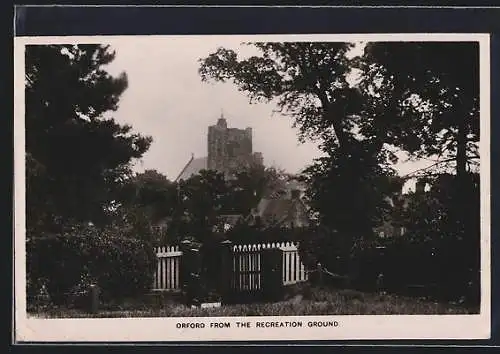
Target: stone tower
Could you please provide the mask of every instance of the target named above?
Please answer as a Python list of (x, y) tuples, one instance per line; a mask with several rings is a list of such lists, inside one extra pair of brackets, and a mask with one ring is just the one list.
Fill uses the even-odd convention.
[(208, 151), (207, 168), (229, 174), (236, 172), (242, 168), (256, 162), (262, 164), (262, 155), (259, 153), (253, 154), (252, 149), (252, 128), (241, 129), (233, 128), (228, 128), (227, 122), (222, 113), (216, 125), (209, 126), (207, 139), (208, 147)]
[(208, 151), (207, 168), (213, 170), (223, 171), (226, 163), (227, 157), (227, 151), (226, 147), (227, 141), (227, 122), (222, 114), (220, 119), (219, 117), (216, 125), (209, 126), (208, 131), (208, 135), (207, 139), (208, 145)]

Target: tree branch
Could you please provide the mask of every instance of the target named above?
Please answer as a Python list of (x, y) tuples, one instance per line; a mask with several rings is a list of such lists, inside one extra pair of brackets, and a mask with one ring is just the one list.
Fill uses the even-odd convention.
[(439, 161), (429, 166), (415, 170), (409, 173), (402, 176), (400, 177), (405, 178), (406, 178), (410, 177), (415, 174), (419, 172), (425, 171), (430, 169), (440, 164), (449, 162), (454, 161), (455, 161), (455, 158), (451, 158), (445, 160)]

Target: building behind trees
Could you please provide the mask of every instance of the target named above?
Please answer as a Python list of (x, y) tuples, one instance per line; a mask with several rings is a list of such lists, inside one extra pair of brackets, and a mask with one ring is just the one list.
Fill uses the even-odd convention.
[(177, 180), (186, 179), (204, 169), (217, 171), (223, 173), (228, 178), (254, 165), (263, 165), (263, 155), (259, 152), (253, 152), (252, 139), (252, 128), (250, 127), (243, 129), (229, 127), (226, 119), (221, 115), (216, 124), (208, 127), (207, 142), (207, 157), (196, 158), (192, 156), (177, 178)]

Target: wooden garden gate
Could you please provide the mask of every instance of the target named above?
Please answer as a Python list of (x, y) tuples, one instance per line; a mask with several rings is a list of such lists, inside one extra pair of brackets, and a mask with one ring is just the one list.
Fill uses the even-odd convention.
[(229, 279), (230, 288), (228, 294), (228, 302), (246, 302), (261, 301), (279, 299), (282, 293), (283, 284), (282, 279), (282, 252), (279, 248), (269, 249), (260, 249), (256, 247), (239, 247), (235, 246), (230, 254), (230, 259), (231, 263)]
[(284, 286), (307, 280), (307, 274), (299, 258), (296, 246), (288, 244), (246, 245), (233, 245), (231, 241), (224, 241), (211, 244), (202, 245), (195, 242), (185, 242), (181, 245), (182, 255), (180, 263), (180, 280), (187, 304), (197, 304), (201, 302), (207, 302), (220, 301), (224, 303), (238, 303), (262, 301), (275, 301), (282, 298)]

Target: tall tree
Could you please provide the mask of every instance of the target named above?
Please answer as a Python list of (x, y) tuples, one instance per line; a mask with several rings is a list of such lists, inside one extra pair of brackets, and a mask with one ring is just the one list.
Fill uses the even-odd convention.
[(404, 149), (415, 157), (434, 157), (439, 162), (453, 161), (457, 175), (464, 175), (467, 171), (467, 166), (474, 167), (479, 157), (478, 151), (479, 131), (479, 45), (474, 42), (379, 42), (366, 44), (362, 67), (364, 74), (361, 87), (372, 92), (371, 98), (373, 107), (381, 107), (386, 115), (379, 115), (378, 123), (367, 128), (376, 128), (385, 132), (388, 142)]
[(259, 164), (243, 170), (236, 174), (234, 179), (227, 181), (228, 189), (228, 198), (224, 208), (224, 213), (233, 213), (237, 214), (248, 215), (252, 209), (256, 207), (261, 199), (265, 197), (269, 197), (274, 193), (284, 188), (288, 175), (284, 172), (272, 167), (267, 168)]
[[(361, 85), (373, 92), (372, 99), (378, 103), (371, 105), (385, 107), (386, 118), (369, 127), (384, 131), (387, 137), (386, 141), (409, 152), (412, 157), (436, 159), (434, 167), (445, 167), (437, 170), (427, 169), (421, 173), (425, 175), (439, 174), (440, 179), (436, 182), (441, 191), (428, 200), (420, 201), (417, 207), (410, 209), (417, 215), (424, 215), (423, 221), (417, 222), (413, 219), (415, 226), (439, 238), (435, 233), (428, 232), (425, 222), (432, 220), (434, 229), (456, 241), (455, 247), (461, 247), (463, 239), (470, 249), (479, 249), (480, 222), (478, 190), (474, 185), (480, 181), (474, 173), (478, 172), (479, 160), (478, 142), (480, 137), (479, 96), (479, 44), (475, 42), (427, 42), (419, 43), (381, 42), (366, 45), (363, 68), (365, 75)], [(433, 208), (435, 215), (434, 219), (421, 211), (427, 208)], [(406, 225), (413, 233), (420, 234), (414, 227)], [(443, 172), (453, 172), (453, 176), (447, 175), (442, 176)], [(471, 254), (467, 262), (478, 258)], [(472, 210), (464, 207), (469, 206)]]
[[(32, 225), (42, 217), (44, 226), (54, 227), (55, 220), (91, 221), (95, 223), (104, 222), (107, 210), (116, 197), (117, 188), (131, 173), (131, 162), (136, 158), (140, 158), (149, 147), (152, 139), (132, 132), (132, 126), (118, 124), (109, 114), (117, 110), (120, 97), (129, 84), (125, 73), (115, 78), (105, 71), (104, 67), (114, 59), (115, 54), (108, 46), (86, 45), (27, 45), (25, 54), (26, 62), (25, 88), (26, 98), (26, 140), (28, 184), (27, 203), (28, 224)], [(44, 173), (35, 173), (33, 166)]]
[(228, 193), (228, 187), (224, 179), (224, 175), (215, 171), (209, 170), (202, 170), (199, 174), (195, 175), (188, 179), (180, 181), (178, 185), (178, 206), (174, 212), (171, 231), (180, 237), (191, 236), (201, 241), (203, 241), (212, 234), (213, 227), (217, 222), (217, 218), (224, 206)]
[(352, 144), (349, 154), (343, 155), (338, 151), (326, 157), (318, 159), (310, 166), (304, 170), (303, 175), (310, 186), (307, 192), (311, 206), (315, 210), (319, 211), (319, 222), (323, 226), (336, 231), (336, 242), (344, 255), (350, 254), (354, 246), (360, 242), (373, 239), (373, 231), (375, 227), (380, 225), (390, 209), (391, 205), (388, 197), (394, 193), (392, 181), (394, 177), (394, 172), (385, 168), (381, 156), (373, 153), (364, 144), (359, 143), (356, 150)]
[(255, 165), (245, 169), (241, 170), (236, 174), (234, 179), (227, 181), (227, 183), (229, 190), (227, 200), (223, 212), (227, 214), (240, 214), (247, 215), (251, 209), (255, 207), (263, 194), (269, 177), (265, 167), (263, 166)]
[(299, 128), (299, 139), (322, 137), (326, 141), (335, 140), (336, 146), (342, 148), (349, 142), (350, 136), (349, 122), (352, 114), (357, 112), (360, 103), (358, 91), (350, 86), (348, 80), (351, 64), (346, 54), (353, 45), (348, 43), (327, 43), (290, 42), (286, 43), (251, 43), (260, 51), (261, 55), (239, 60), (235, 51), (220, 47), (216, 52), (201, 60), (200, 74), (203, 81), (214, 80), (224, 82), (230, 80), (236, 84), (239, 90), (246, 92), (252, 102), (275, 100), (280, 112), (291, 117), (295, 126)]
[(120, 198), (121, 202), (121, 207), (139, 209), (147, 216), (150, 224), (155, 224), (163, 219), (172, 215), (177, 205), (177, 188), (176, 184), (170, 181), (166, 176), (155, 170), (148, 169), (141, 173), (136, 174), (126, 182), (123, 188), (123, 196)]
[[(352, 192), (361, 195), (358, 191), (366, 191), (365, 198), (376, 200), (381, 195), (372, 188), (372, 180), (364, 175), (376, 176), (391, 172), (384, 168), (379, 168), (378, 163), (382, 161), (387, 152), (383, 148), (384, 140), (375, 134), (375, 130), (369, 131), (362, 137), (359, 132), (370, 108), (365, 98), (366, 93), (351, 82), (352, 70), (357, 64), (358, 60), (347, 55), (353, 44), (328, 42), (328, 43), (290, 42), (286, 43), (252, 43), (260, 51), (260, 55), (240, 60), (232, 49), (219, 48), (216, 52), (201, 60), (200, 74), (203, 81), (233, 81), (240, 90), (248, 94), (251, 101), (275, 101), (280, 112), (291, 117), (295, 127), (299, 128), (299, 139), (302, 141), (309, 138), (318, 141), (321, 149), (328, 157), (324, 159), (318, 159), (312, 167), (306, 171), (312, 189), (310, 195), (314, 200), (313, 204), (322, 215), (322, 221), (336, 221), (335, 227), (348, 231), (344, 234), (352, 236), (347, 243), (353, 243), (354, 238), (372, 233), (369, 227), (377, 217), (379, 200), (366, 204), (361, 214), (357, 205), (348, 202), (353, 196)], [(332, 210), (341, 211), (344, 216), (351, 215), (356, 217), (332, 217)], [(332, 188), (334, 175), (338, 184)]]

